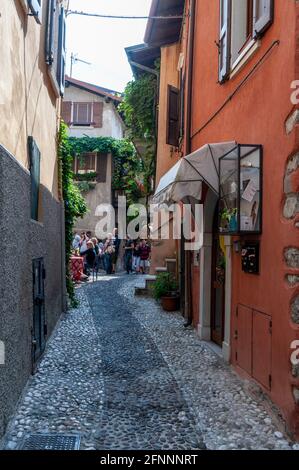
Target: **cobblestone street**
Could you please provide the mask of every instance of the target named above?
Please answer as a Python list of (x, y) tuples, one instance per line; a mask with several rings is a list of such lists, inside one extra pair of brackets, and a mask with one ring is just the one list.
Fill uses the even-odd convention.
[(296, 449), (299, 445), (294, 445), (285, 435), (282, 421), (275, 417), (271, 406), (262, 394), (250, 388), (246, 382), (241, 382), (224, 362), (200, 340), (194, 331), (183, 327), (184, 320), (180, 314), (166, 314), (153, 299), (134, 297), (134, 286), (143, 280), (134, 276), (102, 276), (98, 282), (88, 284), (76, 291), (81, 305), (64, 316), (51, 339), (37, 372), (30, 381), (19, 404), (16, 414), (9, 426), (4, 445), (7, 449), (15, 449), (29, 432), (81, 433), (81, 449), (98, 450), (129, 449)]

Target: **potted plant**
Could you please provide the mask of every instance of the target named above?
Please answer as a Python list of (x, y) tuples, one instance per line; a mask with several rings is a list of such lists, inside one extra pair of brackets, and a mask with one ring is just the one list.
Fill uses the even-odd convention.
[(171, 273), (166, 272), (164, 273), (159, 273), (153, 287), (154, 291), (154, 296), (156, 300), (161, 300), (162, 308), (167, 311), (174, 311), (178, 310), (180, 305), (179, 301), (180, 299), (178, 291), (178, 284), (175, 278)]

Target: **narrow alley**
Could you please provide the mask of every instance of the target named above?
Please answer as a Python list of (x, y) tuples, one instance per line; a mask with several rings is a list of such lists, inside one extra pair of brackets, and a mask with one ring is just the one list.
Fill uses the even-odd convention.
[(91, 282), (77, 290), (77, 296), (80, 301), (79, 308), (70, 310), (62, 319), (49, 342), (44, 356), (22, 397), (4, 440), (4, 449), (20, 449), (30, 433), (55, 433), (81, 435), (81, 450), (156, 449), (200, 450), (205, 449), (291, 449), (296, 447), (284, 433), (282, 422), (275, 418), (265, 397), (246, 382), (242, 382), (222, 360), (199, 339), (194, 330), (183, 327), (184, 319), (179, 313), (170, 314), (163, 311), (154, 299), (134, 297), (134, 287), (143, 281), (135, 276), (100, 276), (99, 282)]

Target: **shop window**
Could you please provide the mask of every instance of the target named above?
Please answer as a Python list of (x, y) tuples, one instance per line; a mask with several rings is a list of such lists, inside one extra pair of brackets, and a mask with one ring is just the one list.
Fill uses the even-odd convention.
[(262, 146), (258, 145), (237, 145), (234, 149), (220, 159), (219, 168), (219, 189), (220, 193), (219, 206), (219, 232), (223, 234), (261, 233), (262, 227)]

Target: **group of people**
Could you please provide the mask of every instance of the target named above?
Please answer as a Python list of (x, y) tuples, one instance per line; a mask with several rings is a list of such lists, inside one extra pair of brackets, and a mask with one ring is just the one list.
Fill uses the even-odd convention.
[[(83, 257), (84, 261), (84, 272), (83, 276), (86, 280), (91, 272), (95, 270), (96, 272), (102, 269), (108, 274), (115, 274), (121, 245), (121, 241), (119, 237), (117, 227), (110, 233), (105, 240), (100, 240), (92, 236), (91, 232), (82, 232), (81, 235), (75, 234), (72, 245), (74, 255)], [(149, 266), (150, 248), (149, 244), (144, 240), (133, 240), (127, 235), (124, 246), (124, 268), (128, 274), (134, 272), (144, 274), (148, 271)]]

